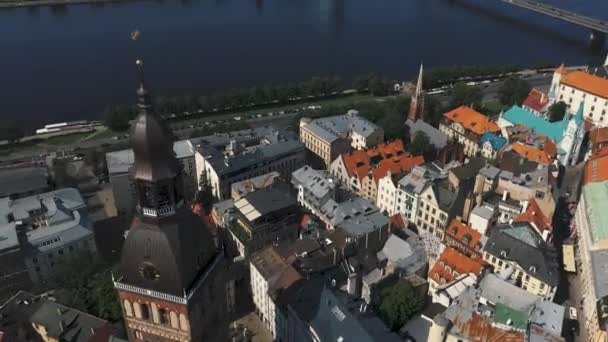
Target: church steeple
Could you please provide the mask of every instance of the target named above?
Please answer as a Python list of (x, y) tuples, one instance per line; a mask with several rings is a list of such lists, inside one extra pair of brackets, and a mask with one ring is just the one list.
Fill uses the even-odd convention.
[(408, 115), (408, 119), (414, 122), (419, 119), (423, 119), (424, 115), (424, 101), (423, 78), (423, 64), (421, 63), (417, 82), (415, 91), (411, 98), (410, 106)]
[(139, 74), (139, 87), (137, 91), (138, 101), (137, 105), (139, 113), (132, 127), (131, 137), (135, 159), (133, 175), (136, 186), (138, 205), (138, 213), (144, 217), (156, 219), (172, 215), (177, 207), (183, 202), (183, 186), (181, 176), (181, 167), (173, 152), (173, 141), (171, 133), (159, 118), (154, 114), (149, 93), (145, 85), (143, 74), (143, 62), (139, 59), (137, 63)]

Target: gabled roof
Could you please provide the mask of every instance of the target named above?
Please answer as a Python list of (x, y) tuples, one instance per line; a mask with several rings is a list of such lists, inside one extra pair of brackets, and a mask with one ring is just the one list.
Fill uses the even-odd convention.
[(514, 262), (528, 273), (553, 287), (557, 285), (559, 280), (557, 254), (554, 248), (544, 241), (534, 228), (527, 222), (518, 222), (508, 225), (497, 226), (493, 229), (486, 245), (485, 251), (494, 256), (500, 259)]
[(539, 117), (528, 111), (518, 106), (513, 106), (503, 114), (502, 118), (507, 121), (512, 123), (513, 125), (517, 125), (521, 124), (531, 129), (540, 134), (547, 136), (556, 143), (562, 140), (563, 136), (568, 124), (568, 120), (562, 120), (554, 122), (549, 122), (549, 121)]
[(483, 237), (479, 232), (467, 225), (463, 223), (456, 219), (453, 219), (450, 224), (450, 225), (446, 231), (446, 233), (465, 245), (474, 250), (477, 247), (480, 251), (484, 244)]
[(552, 163), (556, 154), (555, 145), (551, 142), (550, 144), (546, 144), (543, 149), (533, 146), (521, 143), (522, 142), (516, 142), (511, 145), (513, 151), (522, 157), (527, 159), (544, 165), (548, 165)]
[(374, 148), (367, 150), (359, 150), (348, 153), (342, 155), (345, 167), (349, 175), (361, 179), (367, 176), (371, 170), (375, 182), (377, 183), (379, 179), (384, 177), (389, 170), (394, 174), (405, 171), (409, 172), (416, 166), (424, 164), (424, 158), (421, 156), (413, 157), (405, 151), (403, 142), (399, 139), (394, 141), (379, 145)]
[[(467, 273), (479, 274), (481, 271), (482, 264), (481, 260), (474, 260), (462, 254), (453, 248), (448, 246), (434, 265), (429, 273), (429, 277), (439, 284), (448, 283), (454, 280), (459, 275)], [(443, 278), (445, 282), (441, 280)]]
[(429, 138), (430, 142), (438, 149), (441, 149), (447, 145), (448, 139), (447, 135), (446, 135), (438, 129), (420, 119), (415, 121), (408, 119), (405, 125), (409, 127), (409, 132), (410, 136), (415, 136), (416, 133), (421, 132), (425, 133)]
[(551, 221), (543, 212), (534, 198), (531, 198), (528, 204), (526, 211), (518, 216), (515, 220), (515, 222), (528, 222), (532, 224), (537, 230), (541, 235), (545, 231), (552, 232), (553, 229)]
[(522, 106), (538, 111), (542, 111), (548, 106), (549, 102), (549, 97), (543, 92), (537, 89), (533, 88), (528, 95), (527, 98), (523, 101)]
[(583, 71), (573, 71), (563, 76), (560, 82), (571, 87), (576, 88), (585, 92), (604, 98), (608, 98), (608, 80), (591, 74)]
[(461, 124), (464, 128), (473, 132), (479, 135), (481, 135), (487, 132), (500, 132), (500, 129), (497, 124), (492, 121), (485, 115), (476, 111), (469, 107), (462, 106), (444, 114), (445, 117), (454, 122)]

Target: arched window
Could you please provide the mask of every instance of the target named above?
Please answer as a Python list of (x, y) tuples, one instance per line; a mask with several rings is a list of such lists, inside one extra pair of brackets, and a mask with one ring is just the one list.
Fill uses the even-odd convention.
[(157, 305), (154, 303), (151, 304), (152, 314), (153, 323), (158, 324), (160, 323), (160, 319), (159, 312)]
[(164, 325), (169, 324), (170, 320), (169, 313), (167, 309), (161, 308), (157, 311), (159, 311), (160, 324)]
[(142, 311), (141, 304), (138, 302), (134, 302), (133, 304), (135, 317), (139, 319), (143, 318), (142, 317)]
[(125, 299), (123, 303), (124, 310), (127, 317), (132, 317), (133, 315), (133, 309), (131, 303), (127, 300)]
[(182, 313), (180, 313), (179, 318), (180, 325), (180, 329), (184, 331), (189, 331), (190, 329), (189, 322), (185, 315)]
[(151, 319), (150, 318), (150, 309), (148, 305), (149, 304), (141, 304), (141, 318), (147, 320)]
[(170, 314), (170, 319), (171, 327), (175, 329), (179, 329), (179, 322), (177, 314), (173, 311), (171, 311)]

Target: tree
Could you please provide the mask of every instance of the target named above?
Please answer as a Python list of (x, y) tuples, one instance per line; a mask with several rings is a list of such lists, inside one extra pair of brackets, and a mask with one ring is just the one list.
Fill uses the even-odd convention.
[(520, 105), (523, 101), (528, 95), (531, 89), (531, 85), (525, 80), (518, 78), (509, 78), (503, 82), (501, 86), (498, 91), (499, 99), (501, 103), (508, 106), (515, 105)]
[(118, 320), (121, 314), (119, 300), (116, 292), (113, 288), (110, 270), (101, 271), (106, 267), (95, 254), (87, 250), (82, 250), (65, 257), (59, 261), (55, 270), (50, 280), (50, 284), (58, 290), (58, 297), (59, 301), (66, 305), (71, 306), (99, 317), (112, 321)]
[(380, 298), (380, 304), (378, 308), (379, 314), (382, 319), (389, 328), (393, 331), (397, 331), (420, 310), (422, 304), (410, 283), (403, 281), (398, 281), (395, 285), (386, 288), (381, 291)]
[(365, 92), (368, 88), (370, 76), (364, 75), (366, 76), (361, 75), (363, 76), (358, 76), (354, 81), (352, 86), (355, 89), (359, 92)]
[(213, 198), (212, 189), (211, 185), (208, 179), (204, 176), (202, 176), (199, 185), (200, 190), (197, 191), (195, 197), (195, 202), (199, 204), (206, 209), (210, 209), (213, 202)]
[(560, 101), (553, 104), (549, 107), (548, 112), (549, 120), (552, 122), (563, 120), (567, 107), (566, 103), (562, 101)]
[(483, 97), (483, 95), (480, 88), (476, 86), (469, 86), (462, 82), (456, 84), (452, 90), (451, 98), (449, 104), (451, 108), (456, 108), (462, 106), (470, 106), (474, 108), (479, 108)]
[(8, 122), (0, 122), (0, 140), (6, 140), (10, 142), (10, 143), (14, 143), (18, 142), (24, 136), (24, 132), (22, 128), (18, 126), (15, 122), (10, 121)]
[(426, 133), (422, 131), (419, 131), (415, 133), (413, 141), (407, 146), (407, 150), (415, 156), (423, 155), (431, 146), (430, 139)]
[(124, 131), (128, 129), (130, 125), (129, 124), (130, 121), (135, 118), (136, 112), (133, 107), (128, 106), (124, 105), (120, 105), (116, 107), (108, 110), (103, 113), (103, 119), (104, 125), (114, 131)]

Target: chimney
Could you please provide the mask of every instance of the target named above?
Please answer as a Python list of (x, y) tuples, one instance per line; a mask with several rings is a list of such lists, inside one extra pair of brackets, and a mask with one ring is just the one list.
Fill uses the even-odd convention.
[(503, 201), (506, 201), (508, 197), (508, 191), (506, 190), (504, 190), (502, 198)]

